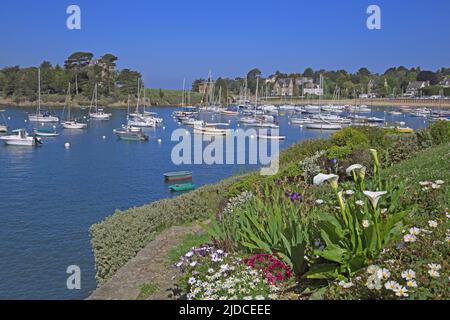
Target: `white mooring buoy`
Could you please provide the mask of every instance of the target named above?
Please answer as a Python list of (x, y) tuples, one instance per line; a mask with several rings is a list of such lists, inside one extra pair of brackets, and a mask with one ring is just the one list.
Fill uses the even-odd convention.
[(106, 138), (106, 136), (102, 136), (102, 139), (105, 140)]
[(160, 145), (162, 143), (162, 139), (159, 138), (157, 141)]
[(65, 148), (68, 149), (72, 146), (71, 145), (69, 142), (66, 142), (64, 145)]

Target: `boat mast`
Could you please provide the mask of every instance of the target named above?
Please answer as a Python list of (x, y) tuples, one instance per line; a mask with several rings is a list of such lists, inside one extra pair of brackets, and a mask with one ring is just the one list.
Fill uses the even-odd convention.
[(137, 99), (137, 101), (135, 113), (138, 114), (139, 114), (139, 110), (140, 94), (140, 80), (138, 77), (137, 85), (138, 83)]
[(71, 118), (70, 115), (71, 115), (70, 112), (71, 108), (70, 110), (70, 99), (71, 89), (71, 85), (69, 81), (68, 92), (67, 97), (68, 113), (68, 120), (69, 122)]
[(39, 123), (39, 118), (41, 106), (41, 72), (39, 67), (38, 70), (38, 101), (37, 118), (37, 119)]

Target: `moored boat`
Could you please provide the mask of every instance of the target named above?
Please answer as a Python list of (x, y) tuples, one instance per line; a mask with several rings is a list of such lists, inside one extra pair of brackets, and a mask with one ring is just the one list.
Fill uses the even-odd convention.
[(177, 184), (169, 186), (170, 191), (174, 192), (178, 192), (194, 190), (196, 188), (195, 184), (191, 183), (185, 183), (181, 184)]
[(30, 137), (25, 129), (16, 129), (18, 130), (13, 130), (11, 135), (1, 136), (0, 135), (0, 140), (4, 142), (6, 145), (21, 146), (38, 146), (42, 144), (42, 142), (41, 138), (34, 136), (35, 137)]
[(191, 180), (192, 178), (192, 172), (190, 171), (179, 171), (177, 172), (170, 172), (164, 173), (165, 180), (169, 182), (178, 181), (182, 181)]

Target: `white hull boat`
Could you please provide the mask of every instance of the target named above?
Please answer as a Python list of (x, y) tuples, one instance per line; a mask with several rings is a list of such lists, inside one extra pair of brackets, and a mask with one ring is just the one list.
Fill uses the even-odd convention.
[(42, 140), (40, 138), (36, 137), (32, 137), (28, 136), (28, 134), (25, 129), (20, 129), (18, 130), (14, 130), (12, 135), (2, 136), (1, 135), (0, 140), (4, 142), (6, 145), (17, 146), (37, 146), (41, 144), (42, 144)]
[(50, 123), (54, 123), (59, 122), (59, 118), (54, 116), (49, 115), (45, 115), (39, 114), (41, 115), (29, 115), (28, 117), (30, 122), (35, 122)]
[(83, 123), (79, 123), (75, 121), (67, 121), (62, 124), (64, 129), (83, 129), (87, 128), (87, 124)]
[(223, 136), (228, 134), (230, 130), (226, 129), (222, 129), (210, 127), (194, 127), (194, 134), (212, 135)]
[(313, 124), (307, 124), (306, 127), (307, 129), (326, 130), (339, 130), (343, 128), (342, 126), (338, 124), (320, 123), (317, 123)]
[(183, 125), (194, 126), (204, 126), (204, 121), (201, 120), (191, 119), (192, 118), (184, 120), (182, 122)]

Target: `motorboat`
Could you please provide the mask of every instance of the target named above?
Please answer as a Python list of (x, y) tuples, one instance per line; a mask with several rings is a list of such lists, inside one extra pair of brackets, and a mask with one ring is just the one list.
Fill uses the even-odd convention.
[(16, 129), (18, 130), (13, 130), (11, 135), (1, 136), (0, 135), (0, 140), (4, 142), (6, 145), (23, 146), (38, 146), (42, 144), (42, 142), (41, 138), (35, 136), (33, 137), (29, 136), (26, 130), (24, 129)]
[(138, 132), (130, 131), (126, 129), (116, 129), (112, 132), (121, 140), (132, 141), (148, 141), (149, 139), (148, 135), (146, 135), (141, 131)]

